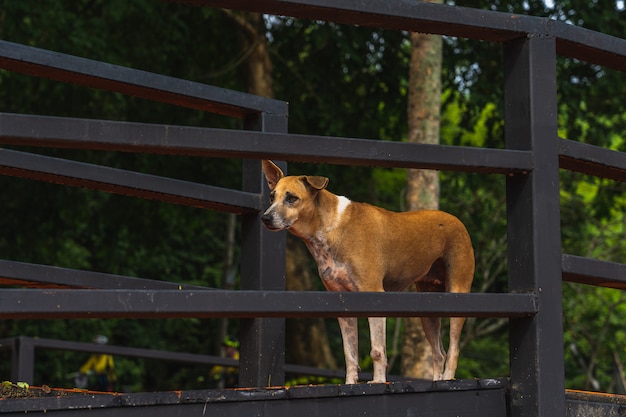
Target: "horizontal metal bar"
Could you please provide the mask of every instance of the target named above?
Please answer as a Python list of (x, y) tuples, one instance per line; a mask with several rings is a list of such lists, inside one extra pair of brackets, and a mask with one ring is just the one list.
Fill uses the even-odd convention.
[(28, 153), (4, 149), (0, 149), (0, 174), (72, 186), (76, 186), (128, 196), (149, 199), (182, 205), (240, 214), (258, 212), (261, 208), (261, 196), (256, 194), (141, 173)]
[[(108, 354), (119, 356), (149, 359), (157, 359), (167, 361), (206, 365), (238, 366), (237, 360), (215, 356), (190, 353), (165, 351), (161, 350), (99, 344), (43, 338), (37, 338), (21, 336), (19, 338), (20, 343), (27, 343), (36, 348), (52, 349), (78, 352)], [(2, 339), (0, 344), (7, 344), (11, 339)]]
[(565, 254), (562, 257), (562, 262), (563, 280), (565, 281), (585, 284), (605, 287), (626, 290), (626, 265), (617, 263), (603, 261), (582, 257)]
[(288, 108), (285, 102), (161, 75), (46, 50), (31, 47), (0, 40), (0, 68), (44, 78), (108, 90), (136, 96), (146, 99), (230, 116), (243, 117), (249, 114), (263, 112), (287, 115)]
[(158, 318), (162, 317), (179, 318), (215, 318), (222, 317), (245, 318), (272, 317), (309, 317), (394, 316), (401, 317), (424, 316), (511, 317), (525, 317), (534, 315), (537, 311), (535, 295), (526, 293), (504, 294), (396, 293), (295, 292), (286, 291), (243, 291), (151, 290), (77, 290), (54, 289), (49, 290), (23, 289), (8, 289), (0, 291), (0, 318), (105, 318), (109, 317), (130, 318)]
[[(622, 71), (626, 71), (626, 40), (578, 27), (551, 19), (462, 7), (401, 0), (390, 0), (382, 2), (364, 2), (357, 0), (257, 0), (253, 2), (242, 0), (192, 0), (193, 3), (205, 6), (254, 11), (271, 14), (335, 22), (339, 23), (436, 34), (500, 42), (537, 34), (557, 38), (557, 52), (561, 55), (579, 59)], [(177, 0), (188, 4), (189, 0)]]
[(180, 289), (189, 290), (206, 290), (211, 288), (172, 282), (146, 279), (94, 272), (35, 264), (5, 260), (0, 260), (0, 285), (14, 285), (35, 288), (66, 288), (89, 289), (98, 289), (159, 290), (176, 290)]
[(560, 167), (572, 171), (604, 178), (612, 179), (617, 181), (626, 182), (626, 153), (615, 151), (600, 147), (570, 140), (560, 139)]
[(356, 165), (407, 168), (415, 168), (507, 174), (523, 173), (532, 170), (531, 152), (527, 151), (403, 143), (386, 141), (302, 135), (147, 124), (0, 113), (0, 142), (5, 144), (103, 150), (181, 154), (212, 157), (226, 157), (255, 159), (270, 158), (301, 162), (315, 162)]
[(458, 6), (436, 5), (425, 2), (398, 0), (374, 1), (365, 2), (358, 0), (257, 0), (253, 1), (241, 0), (177, 0), (182, 3), (193, 3), (197, 5), (249, 11), (285, 16), (363, 26), (369, 26), (397, 30), (439, 34), (492, 41), (503, 41), (524, 36), (527, 33), (532, 33), (543, 28), (541, 18), (467, 8)]
[(568, 416), (623, 416), (626, 409), (626, 397), (622, 394), (616, 394), (601, 392), (592, 392), (568, 389), (565, 394), (566, 398)]
[(626, 71), (626, 40), (584, 28), (550, 20), (549, 33), (557, 38), (557, 54), (579, 59), (588, 62), (623, 71)]
[[(234, 367), (239, 367), (239, 360), (217, 356), (182, 352), (166, 351), (162, 350), (98, 344), (45, 338), (21, 336), (17, 338), (0, 339), (0, 350), (13, 349), (18, 338), (20, 344), (27, 343), (37, 349), (50, 349), (90, 353), (108, 354), (118, 356), (158, 360), (210, 366), (215, 365)], [(324, 369), (305, 365), (285, 364), (284, 369), (286, 373), (292, 374), (318, 376), (343, 379), (346, 371), (342, 369)], [(361, 372), (360, 377), (364, 380), (373, 378), (373, 374), (369, 372)], [(388, 375), (388, 380), (408, 380), (407, 377)]]

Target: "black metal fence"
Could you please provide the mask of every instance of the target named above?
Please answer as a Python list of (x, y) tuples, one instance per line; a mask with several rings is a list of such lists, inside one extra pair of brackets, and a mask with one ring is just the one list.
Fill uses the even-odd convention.
[[(9, 175), (236, 213), (242, 217), (242, 291), (222, 291), (125, 277), (7, 261), (0, 261), (0, 275), (6, 283), (52, 286), (56, 289), (4, 289), (0, 291), (0, 318), (155, 317), (241, 317), (241, 384), (251, 386), (279, 385), (284, 382), (284, 317), (459, 315), (510, 318), (511, 387), (509, 416), (553, 416), (565, 414), (561, 279), (618, 288), (626, 287), (626, 266), (562, 254), (560, 236), (559, 168), (626, 182), (626, 158), (625, 154), (557, 137), (556, 59), (559, 54), (626, 72), (626, 41), (547, 19), (401, 0), (363, 2), (354, 0), (194, 0), (196, 4), (360, 25), (449, 35), (500, 43), (504, 53), (506, 149), (483, 149), (287, 134), (287, 103), (85, 59), (0, 41), (0, 67), (12, 71), (133, 95), (151, 100), (242, 118), (246, 129), (241, 131), (0, 113), (0, 144), (239, 158), (244, 160), (243, 190), (231, 190), (0, 148), (0, 173)], [(259, 168), (261, 158), (338, 164), (480, 172), (506, 175), (509, 276), (510, 294), (355, 294), (284, 292), (284, 264), (275, 260), (285, 256), (284, 235), (265, 232), (258, 217), (268, 198)]]
[[(34, 337), (21, 336), (13, 338), (0, 339), (0, 351), (7, 350), (11, 352), (11, 381), (23, 381), (31, 384), (34, 379), (36, 360), (36, 350), (52, 350), (71, 351), (83, 353), (112, 355), (122, 357), (142, 359), (151, 359), (164, 362), (173, 362), (195, 366), (203, 366), (210, 368), (214, 366), (231, 367), (238, 368), (239, 362), (235, 359), (218, 356), (184, 352), (174, 352), (162, 350), (98, 344)], [(345, 376), (342, 370), (332, 370), (293, 364), (285, 364), (284, 370), (285, 374), (311, 376), (341, 379)], [(392, 377), (391, 380), (399, 380), (401, 377)], [(370, 374), (370, 378), (374, 375)]]

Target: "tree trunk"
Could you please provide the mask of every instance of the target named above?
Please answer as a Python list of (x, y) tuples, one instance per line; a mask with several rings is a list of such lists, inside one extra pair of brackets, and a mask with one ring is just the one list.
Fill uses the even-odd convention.
[[(272, 66), (266, 38), (266, 31), (262, 15), (255, 13), (238, 13), (227, 10), (222, 11), (241, 28), (243, 53), (246, 58), (243, 64), (248, 93), (271, 98), (274, 96), (272, 77)], [(291, 362), (323, 368), (337, 369), (337, 364), (332, 354), (324, 320), (318, 319), (287, 320), (287, 355)], [(287, 245), (286, 286), (287, 290), (305, 291), (315, 289), (314, 280), (309, 267), (310, 256), (305, 247), (292, 236), (288, 235)]]
[(243, 51), (242, 56), (246, 57), (243, 62), (244, 68), (243, 74), (246, 81), (246, 86), (249, 93), (273, 99), (274, 95), (272, 76), (272, 66), (267, 43), (265, 25), (262, 14), (247, 12), (235, 12), (225, 9), (222, 11), (239, 26)]
[[(408, 142), (428, 144), (439, 144), (439, 135), (441, 84), (442, 40), (441, 36), (415, 33), (411, 33), (411, 56), (409, 72), (408, 111)], [(404, 330), (401, 369), (402, 374), (407, 377), (432, 379), (432, 356), (430, 347), (424, 335), (419, 318), (405, 318), (403, 322)], [(437, 171), (423, 170), (407, 170), (407, 189), (406, 196), (407, 210), (437, 209), (439, 204), (439, 179)], [(443, 1), (433, 0), (435, 4)]]

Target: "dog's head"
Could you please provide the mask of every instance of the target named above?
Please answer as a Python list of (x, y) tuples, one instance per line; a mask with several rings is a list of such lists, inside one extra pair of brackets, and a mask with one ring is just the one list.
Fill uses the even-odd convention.
[(262, 167), (270, 192), (270, 206), (262, 216), (262, 220), (267, 229), (274, 231), (286, 230), (292, 228), (298, 220), (310, 216), (315, 204), (315, 196), (328, 185), (328, 178), (317, 176), (286, 176), (272, 161), (262, 160)]

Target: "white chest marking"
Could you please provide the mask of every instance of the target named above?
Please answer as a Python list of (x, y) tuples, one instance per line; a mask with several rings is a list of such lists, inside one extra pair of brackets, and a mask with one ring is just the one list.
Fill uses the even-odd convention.
[(337, 211), (337, 216), (340, 217), (351, 202), (349, 199), (343, 196), (339, 196), (338, 198)]
[(336, 213), (335, 217), (332, 223), (330, 223), (324, 233), (329, 233), (330, 231), (335, 229), (338, 225), (344, 212), (351, 202), (349, 199), (343, 196), (339, 196), (337, 200)]

